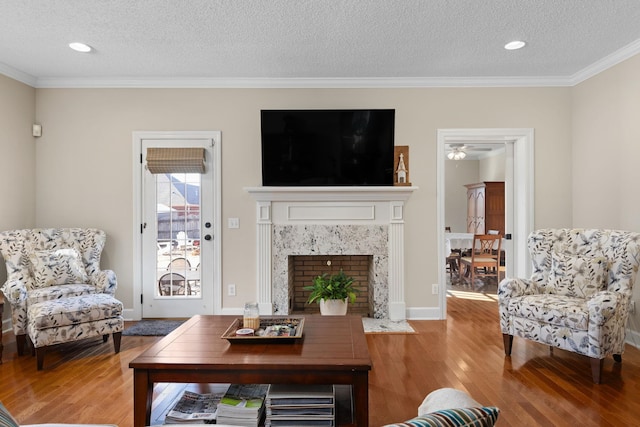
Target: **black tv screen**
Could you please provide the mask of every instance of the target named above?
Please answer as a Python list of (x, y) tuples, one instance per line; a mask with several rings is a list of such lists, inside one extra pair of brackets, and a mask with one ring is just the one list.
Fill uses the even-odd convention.
[(372, 110), (261, 110), (262, 186), (393, 186), (394, 125), (395, 109), (374, 109)]

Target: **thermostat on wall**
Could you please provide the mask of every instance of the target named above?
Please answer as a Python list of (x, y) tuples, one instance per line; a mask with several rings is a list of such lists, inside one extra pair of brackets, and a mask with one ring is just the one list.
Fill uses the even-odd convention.
[(38, 137), (42, 136), (42, 126), (38, 124), (33, 124), (32, 127), (32, 134), (34, 137)]

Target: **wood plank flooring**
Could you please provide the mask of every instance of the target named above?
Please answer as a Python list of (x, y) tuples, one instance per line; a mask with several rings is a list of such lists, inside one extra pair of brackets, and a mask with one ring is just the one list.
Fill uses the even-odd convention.
[[(451, 290), (448, 300), (448, 319), (444, 321), (410, 321), (416, 334), (368, 334), (367, 339), (373, 363), (370, 379), (370, 424), (375, 427), (412, 418), (425, 395), (439, 387), (453, 387), (466, 390), (480, 403), (497, 406), (502, 410), (497, 426), (606, 426), (637, 425), (640, 418), (640, 350), (628, 345), (621, 364), (615, 364), (610, 357), (604, 363), (602, 385), (592, 384), (588, 359), (557, 349), (551, 356), (548, 347), (516, 338), (511, 358), (504, 357), (495, 295)], [(133, 395), (132, 372), (128, 362), (160, 338), (123, 336), (120, 354), (115, 356), (111, 339), (104, 345), (100, 339), (62, 346), (47, 355), (43, 371), (37, 372), (35, 358), (31, 356), (17, 357), (14, 336), (9, 332), (4, 338), (3, 362), (0, 366), (0, 400), (22, 424), (53, 422), (78, 423), (112, 423), (124, 427), (131, 427), (133, 418)], [(166, 385), (156, 387), (155, 403), (160, 406), (170, 398)]]

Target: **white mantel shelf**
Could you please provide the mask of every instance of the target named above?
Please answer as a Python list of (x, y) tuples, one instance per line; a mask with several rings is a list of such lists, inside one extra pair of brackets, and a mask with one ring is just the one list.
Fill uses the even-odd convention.
[(265, 186), (261, 187), (245, 187), (244, 190), (250, 194), (255, 200), (260, 202), (297, 201), (313, 201), (317, 202), (330, 201), (406, 201), (418, 187), (414, 186), (385, 186), (325, 187), (284, 187)]

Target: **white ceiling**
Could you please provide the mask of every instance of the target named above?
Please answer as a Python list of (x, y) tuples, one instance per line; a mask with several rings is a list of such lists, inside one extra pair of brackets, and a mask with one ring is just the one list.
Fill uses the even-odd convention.
[[(282, 86), (296, 87), (459, 86), (572, 85), (640, 51), (640, 0), (199, 0), (1, 0), (0, 5), (0, 72), (36, 87), (127, 86), (131, 87)], [(78, 54), (66, 47), (73, 41), (83, 41), (96, 49), (92, 54)], [(519, 51), (506, 51), (502, 45), (517, 38), (529, 44)]]

